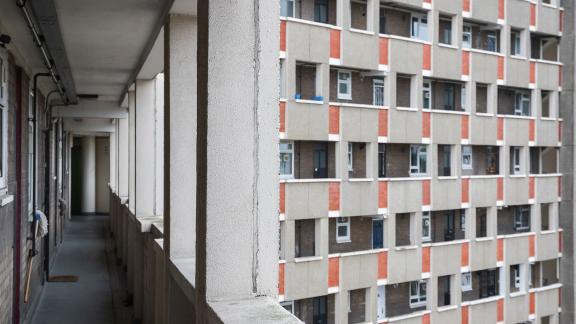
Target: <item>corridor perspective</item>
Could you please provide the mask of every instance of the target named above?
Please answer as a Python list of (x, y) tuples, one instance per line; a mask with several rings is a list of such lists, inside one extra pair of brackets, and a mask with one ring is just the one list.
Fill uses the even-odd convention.
[(0, 0), (0, 324), (269, 324), (576, 324), (574, 188), (576, 5), (564, 0)]

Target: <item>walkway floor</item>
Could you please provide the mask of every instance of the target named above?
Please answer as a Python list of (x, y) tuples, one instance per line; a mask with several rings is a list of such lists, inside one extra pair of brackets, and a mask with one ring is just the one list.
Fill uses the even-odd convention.
[(66, 275), (79, 276), (78, 282), (72, 283), (50, 282), (46, 283), (43, 294), (31, 324), (93, 324), (112, 324), (125, 322), (122, 318), (125, 312), (121, 304), (121, 291), (125, 291), (120, 285), (120, 278), (121, 272), (115, 264), (111, 241), (107, 228), (109, 216), (74, 216), (70, 223), (50, 274), (51, 276)]

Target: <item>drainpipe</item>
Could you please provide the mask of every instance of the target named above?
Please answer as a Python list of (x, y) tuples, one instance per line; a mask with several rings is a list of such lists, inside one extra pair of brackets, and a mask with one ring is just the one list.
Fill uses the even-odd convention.
[(16, 82), (17, 103), (16, 126), (15, 124), (16, 132), (15, 140), (16, 148), (16, 164), (15, 168), (16, 176), (15, 216), (14, 225), (14, 241), (13, 284), (13, 324), (20, 324), (20, 296), (21, 292), (20, 288), (21, 276), (21, 247), (22, 203), (22, 185), (23, 181), (21, 176), (22, 172), (22, 129), (22, 116), (23, 112), (22, 97), (22, 70), (17, 67)]

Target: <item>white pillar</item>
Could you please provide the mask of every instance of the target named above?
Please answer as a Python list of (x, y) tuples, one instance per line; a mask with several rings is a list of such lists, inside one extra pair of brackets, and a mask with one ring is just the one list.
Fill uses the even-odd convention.
[(95, 163), (96, 155), (95, 138), (92, 136), (87, 136), (82, 138), (82, 198), (81, 209), (82, 213), (95, 213), (95, 192), (96, 186)]
[(155, 171), (154, 175), (155, 183), (155, 195), (154, 199), (155, 203), (154, 214), (160, 216), (164, 214), (164, 203), (163, 199), (164, 195), (164, 73), (157, 75), (155, 82), (155, 92), (156, 96), (155, 101), (155, 142)]
[(131, 204), (134, 203), (136, 217), (145, 217), (154, 216), (155, 198), (155, 180), (154, 176), (155, 170), (155, 80), (136, 80), (135, 133), (135, 196), (130, 198)]
[(117, 159), (117, 141), (116, 132), (111, 132), (109, 138), (109, 158), (110, 170), (109, 174), (110, 176), (109, 181), (109, 185), (113, 193), (117, 193), (116, 175), (117, 176), (116, 172), (117, 166), (116, 167)]
[(134, 91), (129, 91), (128, 96), (129, 111), (128, 126), (128, 155), (129, 159), (128, 170), (128, 198), (129, 202), (128, 206), (130, 211), (135, 214), (136, 188), (136, 120), (136, 108), (135, 95)]
[(118, 166), (117, 193), (119, 197), (123, 198), (127, 198), (129, 193), (128, 185), (129, 181), (129, 123), (128, 118), (117, 119), (118, 124), (117, 139), (118, 144), (117, 148), (118, 162)]

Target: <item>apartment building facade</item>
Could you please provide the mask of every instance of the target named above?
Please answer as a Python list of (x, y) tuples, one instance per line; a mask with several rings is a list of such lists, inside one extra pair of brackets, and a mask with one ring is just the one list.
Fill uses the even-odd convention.
[(281, 0), (280, 69), (280, 231), (279, 298), (282, 305), (306, 323), (559, 323), (562, 306), (560, 272), (563, 249), (563, 229), (559, 227), (562, 190), (560, 166), (563, 121), (560, 117), (563, 71), (560, 54), (565, 10), (560, 0), (387, 0)]

